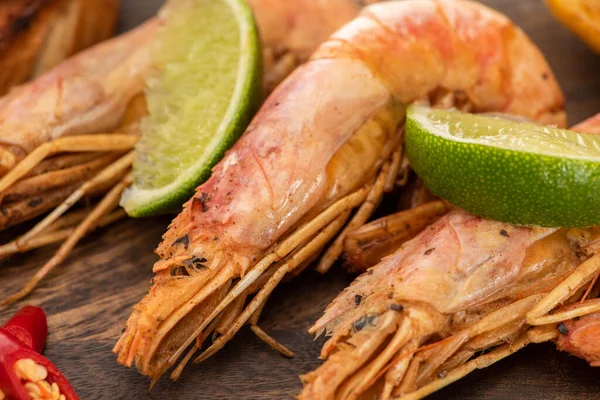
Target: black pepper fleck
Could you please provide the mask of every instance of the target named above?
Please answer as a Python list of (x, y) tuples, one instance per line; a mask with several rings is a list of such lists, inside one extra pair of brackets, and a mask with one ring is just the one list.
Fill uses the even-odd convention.
[(503, 230), (500, 230), (500, 235), (507, 237), (510, 237), (508, 233), (505, 229), (501, 229)]
[(202, 192), (200, 197), (194, 197), (192, 201), (192, 205), (193, 209), (198, 203), (199, 205), (200, 203), (202, 212), (207, 212), (209, 208), (208, 207), (208, 202), (210, 199), (209, 195), (205, 192)]
[(361, 304), (362, 298), (362, 296), (357, 294), (357, 295), (354, 296), (354, 301), (357, 306)]
[(557, 328), (560, 333), (564, 335), (569, 334), (569, 330), (568, 329), (564, 323), (561, 323), (557, 325)]
[(27, 203), (28, 207), (30, 207), (32, 208), (37, 206), (43, 202), (42, 198), (34, 198)]
[(424, 254), (424, 255), (428, 255), (432, 254), (435, 249), (436, 248), (431, 248), (427, 250), (426, 250)]
[(374, 319), (375, 320), (378, 316), (378, 314), (373, 313), (364, 316), (355, 321), (352, 328), (354, 332), (358, 332), (365, 328), (367, 326), (373, 326)]
[(402, 312), (404, 309), (403, 305), (399, 304), (392, 304), (390, 307), (391, 310), (398, 312)]

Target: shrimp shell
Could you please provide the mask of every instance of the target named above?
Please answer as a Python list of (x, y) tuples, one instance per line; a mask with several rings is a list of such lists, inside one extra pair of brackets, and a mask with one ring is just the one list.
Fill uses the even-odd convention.
[[(454, 104), (463, 109), (481, 112), (492, 111), (517, 114), (545, 123), (565, 126), (562, 93), (541, 53), (524, 34), (504, 16), (477, 3), (460, 0), (421, 1), (411, 0), (373, 4), (321, 45), (308, 62), (299, 68), (274, 90), (239, 141), (213, 170), (211, 178), (199, 187), (170, 226), (156, 252), (161, 258), (154, 266), (154, 286), (132, 313), (125, 331), (115, 348), (119, 362), (130, 367), (134, 361), (140, 371), (156, 380), (163, 374), (222, 312), (263, 274), (270, 277), (225, 335), (218, 338), (196, 361), (201, 361), (218, 351), (262, 304), (282, 277), (295, 269), (305, 267), (348, 220), (351, 209), (361, 206), (351, 225), (361, 225), (381, 198), (380, 182), (388, 181), (392, 155), (399, 147), (406, 103), (426, 100), (436, 105)], [(206, 318), (194, 309), (213, 306), (205, 302), (219, 287), (235, 283), (230, 291)], [(171, 358), (156, 358), (154, 354), (165, 354), (165, 337), (187, 338), (172, 346)]]

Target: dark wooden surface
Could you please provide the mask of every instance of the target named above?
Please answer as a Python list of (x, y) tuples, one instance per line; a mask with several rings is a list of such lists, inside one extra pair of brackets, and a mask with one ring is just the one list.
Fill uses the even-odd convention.
[[(146, 293), (152, 276), (151, 267), (156, 258), (152, 252), (171, 218), (162, 218), (125, 221), (91, 235), (80, 244), (66, 262), (44, 281), (28, 302), (43, 306), (49, 315), (50, 335), (45, 353), (67, 376), (83, 399), (273, 399), (292, 398), (300, 389), (298, 375), (319, 366), (317, 357), (322, 341), (315, 341), (305, 333), (310, 323), (316, 319), (329, 301), (353, 279), (338, 268), (324, 278), (311, 271), (277, 289), (262, 317), (262, 326), (295, 351), (297, 356), (289, 361), (263, 345), (248, 330), (243, 330), (224, 350), (204, 364), (189, 366), (176, 385), (164, 378), (148, 395), (148, 381), (134, 370), (119, 367), (111, 350), (134, 303)], [(589, 368), (583, 361), (556, 351), (551, 344), (534, 345), (485, 370), (476, 372), (432, 397), (438, 399), (600, 399), (600, 369)], [(486, 0), (487, 4), (506, 13), (529, 34), (546, 55), (566, 94), (570, 121), (574, 123), (600, 111), (600, 57), (594, 55), (565, 29), (553, 20), (540, 0)], [(47, 248), (0, 263), (0, 293), (5, 294), (22, 285), (56, 248)], [(161, 0), (123, 0), (122, 29), (133, 26), (154, 13)], [(0, 311), (0, 320), (4, 321), (17, 307)]]

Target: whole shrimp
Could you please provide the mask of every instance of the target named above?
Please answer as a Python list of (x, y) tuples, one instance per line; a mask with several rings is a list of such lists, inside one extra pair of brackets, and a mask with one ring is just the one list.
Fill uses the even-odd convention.
[[(457, 380), (476, 369), (485, 367), (515, 352), (529, 343), (556, 340), (559, 348), (586, 359), (594, 366), (600, 362), (600, 347), (597, 342), (600, 317), (600, 299), (585, 300), (600, 273), (600, 229), (548, 229), (520, 227), (484, 219), (456, 209), (447, 214), (448, 206), (439, 200), (371, 223), (348, 235), (354, 239), (346, 243), (354, 257), (352, 267), (367, 270), (331, 303), (309, 332), (332, 334), (320, 353), (325, 363), (315, 371), (302, 376), (306, 385), (300, 399), (354, 399), (368, 393), (378, 392), (382, 399), (394, 398), (413, 399), (421, 398)], [(573, 128), (582, 131), (595, 129), (599, 118), (595, 117)], [(482, 356), (474, 357), (476, 353), (503, 345)], [(437, 221), (409, 240), (433, 219)], [(581, 292), (592, 281), (587, 292)]]
[[(213, 335), (213, 344), (194, 360), (200, 362), (220, 350), (247, 321), (260, 337), (289, 356), (289, 351), (273, 341), (256, 325), (265, 300), (285, 275), (298, 273), (312, 261), (332, 238), (337, 237), (320, 262), (324, 271), (342, 251), (343, 227), (347, 230), (365, 223), (390, 182), (395, 179), (401, 160), (400, 145), (406, 103), (425, 99), (438, 106), (452, 105), (474, 111), (494, 111), (518, 114), (543, 122), (564, 126), (563, 96), (544, 58), (528, 38), (504, 16), (477, 3), (459, 0), (431, 1), (410, 0), (380, 3), (369, 7), (320, 46), (308, 62), (294, 71), (269, 97), (243, 136), (214, 169), (211, 178), (199, 188), (170, 226), (156, 252), (161, 258), (154, 266), (155, 275), (150, 293), (137, 304), (115, 349), (120, 363), (130, 367), (134, 361), (138, 369), (155, 381), (189, 350), (171, 376), (176, 379), (206, 338)], [(536, 238), (542, 234), (522, 232), (521, 236)]]
[[(167, 15), (168, 4), (160, 15), (130, 32), (103, 43), (66, 61), (50, 72), (0, 99), (0, 166), (6, 172), (11, 171), (22, 158), (41, 145), (66, 136), (80, 136), (102, 132), (112, 132), (121, 124), (126, 111), (133, 99), (142, 94), (146, 79), (152, 71), (151, 58), (151, 44)], [(251, 5), (255, 10), (265, 44), (267, 80), (271, 82), (282, 78), (281, 56), (292, 57), (301, 61), (334, 30), (358, 13), (360, 9), (352, 0), (338, 0), (334, 2), (309, 2), (305, 5), (297, 8), (282, 0), (252, 0)], [(67, 142), (63, 145), (57, 144), (53, 152), (74, 150), (83, 146)], [(16, 175), (10, 179), (5, 179), (0, 184), (1, 192), (16, 180)], [(277, 69), (279, 78), (274, 77), (273, 69)], [(32, 168), (37, 164), (30, 162), (26, 168)], [(331, 18), (323, 18), (322, 15), (336, 15)], [(122, 145), (113, 144), (116, 148), (121, 149)], [(131, 138), (124, 141), (130, 144)], [(139, 112), (138, 119), (144, 114)], [(78, 142), (91, 138), (85, 137)], [(276, 24), (272, 21), (282, 21)]]
[[(21, 252), (50, 243), (65, 241), (58, 253), (35, 276), (23, 290), (0, 304), (14, 301), (30, 292), (38, 281), (67, 256), (70, 250), (87, 231), (112, 222), (126, 215), (117, 206), (120, 193), (129, 183), (128, 171), (133, 158), (132, 147), (138, 141), (139, 121), (147, 112), (143, 93), (146, 81), (156, 68), (152, 62), (152, 44), (166, 23), (171, 6), (185, 2), (170, 0), (157, 16), (134, 30), (98, 45), (66, 61), (48, 73), (0, 98), (0, 175), (4, 175), (0, 181), (0, 230), (30, 219), (58, 207), (23, 237), (0, 247), (0, 256)], [(310, 1), (298, 6), (284, 0), (251, 0), (251, 4), (257, 17), (265, 49), (265, 80), (271, 89), (332, 32), (359, 12), (360, 8), (353, 0)], [(57, 219), (85, 195), (109, 191), (92, 212), (76, 212)]]
[[(302, 377), (306, 385), (300, 399), (354, 399), (371, 390), (378, 392), (385, 399), (397, 396), (413, 399), (422, 397), (457, 379), (465, 371), (460, 367), (477, 352), (505, 342), (511, 342), (510, 352), (514, 352), (525, 344), (519, 336), (527, 329), (526, 315), (553, 288), (557, 286), (579, 266), (578, 248), (570, 244), (568, 231), (562, 230), (525, 228), (483, 219), (456, 209), (440, 219), (361, 276), (329, 305), (323, 317), (310, 329), (311, 333), (327, 332), (333, 335), (323, 347), (321, 357), (328, 359), (317, 370)], [(498, 353), (489, 353), (479, 363), (490, 362)]]
[(330, 34), (347, 22), (356, 17), (363, 6), (381, 1), (377, 0), (358, 1), (354, 0), (314, 0), (290, 3), (282, 0), (249, 0), (261, 32), (265, 73), (264, 82), (266, 94), (270, 92), (299, 65), (306, 61), (319, 44), (325, 41)]
[(42, 74), (73, 54), (111, 36), (114, 32), (119, 8), (118, 0), (5, 0), (0, 3), (0, 95), (4, 95), (10, 88)]

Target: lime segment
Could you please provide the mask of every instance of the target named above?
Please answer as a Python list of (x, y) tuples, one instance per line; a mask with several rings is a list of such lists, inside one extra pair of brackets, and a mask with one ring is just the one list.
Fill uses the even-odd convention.
[(250, 121), (259, 103), (262, 71), (259, 37), (252, 13), (244, 0), (174, 0), (168, 5), (165, 23), (152, 45), (151, 58), (156, 74), (147, 80), (146, 100), (149, 114), (141, 123), (142, 138), (136, 147), (137, 155), (133, 167), (134, 184), (122, 195), (121, 204), (130, 216), (138, 217), (158, 214), (178, 209), (192, 195), (195, 188), (209, 177), (211, 169), (243, 132)]
[(600, 136), (519, 122), (497, 117), (461, 113), (456, 111), (436, 110), (419, 106), (410, 106), (407, 112), (406, 135), (406, 152), (413, 168), (431, 191), (455, 205), (473, 213), (496, 220), (517, 224), (550, 227), (584, 227), (600, 225)]

